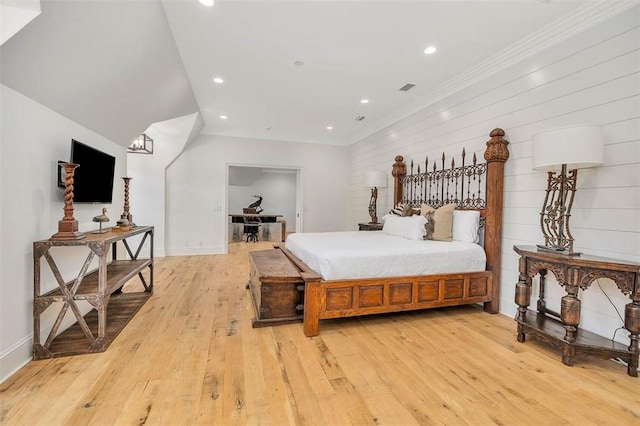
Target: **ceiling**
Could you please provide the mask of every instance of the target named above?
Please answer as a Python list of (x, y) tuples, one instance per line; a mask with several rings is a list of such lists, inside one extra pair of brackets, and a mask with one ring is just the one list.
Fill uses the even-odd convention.
[[(574, 12), (584, 1), (527, 0), (509, 1), (374, 1), (287, 0), (271, 1), (216, 0), (214, 7), (205, 7), (196, 0), (162, 0), (169, 24), (205, 123), (204, 133), (271, 139), (347, 145), (384, 126), (390, 118), (399, 119), (418, 109), (448, 82), (528, 36), (545, 28), (550, 22)], [(427, 46), (436, 46), (437, 52), (431, 55), (422, 53)], [(416, 85), (407, 93), (398, 90), (408, 82)], [(223, 84), (214, 84), (213, 77), (225, 79)], [(358, 116), (366, 118), (356, 122)]]
[[(214, 7), (206, 7), (197, 0), (40, 0), (42, 13), (0, 46), (1, 83), (125, 147), (151, 124), (199, 112), (203, 117), (190, 133), (202, 133), (275, 140), (348, 145), (448, 96), (455, 92), (638, 3), (633, 1), (549, 0), (215, 0)], [(432, 56), (422, 52), (430, 45), (438, 49)], [(408, 82), (416, 86), (407, 92), (398, 90)], [(214, 84), (213, 77), (225, 79), (223, 84)], [(14, 4), (17, 0), (0, 0)]]

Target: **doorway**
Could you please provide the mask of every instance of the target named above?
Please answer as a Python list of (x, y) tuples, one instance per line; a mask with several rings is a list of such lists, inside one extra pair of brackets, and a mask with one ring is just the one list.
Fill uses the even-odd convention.
[(286, 233), (301, 232), (302, 228), (302, 200), (301, 169), (273, 166), (263, 166), (236, 164), (227, 164), (226, 202), (226, 226), (227, 232), (225, 245), (228, 250), (228, 244), (235, 240), (231, 222), (229, 215), (243, 214), (243, 209), (248, 207), (253, 203), (259, 202), (259, 208), (262, 215), (282, 215), (278, 219), (284, 221)]

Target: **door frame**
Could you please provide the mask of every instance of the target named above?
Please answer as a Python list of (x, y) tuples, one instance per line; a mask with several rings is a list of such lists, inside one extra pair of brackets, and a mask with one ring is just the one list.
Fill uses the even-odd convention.
[(302, 232), (303, 228), (303, 214), (304, 210), (303, 189), (303, 171), (302, 167), (296, 166), (285, 166), (281, 165), (246, 163), (226, 163), (225, 174), (224, 197), (224, 212), (223, 216), (224, 224), (223, 229), (225, 230), (224, 234), (224, 252), (228, 254), (229, 243), (228, 239), (229, 227), (229, 213), (228, 209), (229, 185), (229, 171), (230, 167), (272, 169), (295, 170), (296, 174), (296, 193), (295, 232)]

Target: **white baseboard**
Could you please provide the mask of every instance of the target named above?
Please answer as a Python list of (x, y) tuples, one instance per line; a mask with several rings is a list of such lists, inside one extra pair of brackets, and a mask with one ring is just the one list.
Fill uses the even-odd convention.
[(33, 340), (31, 334), (15, 344), (0, 354), (0, 383), (2, 383), (32, 360)]

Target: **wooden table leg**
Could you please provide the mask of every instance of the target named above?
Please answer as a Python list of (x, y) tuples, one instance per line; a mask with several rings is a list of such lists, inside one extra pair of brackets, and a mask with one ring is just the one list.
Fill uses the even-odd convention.
[(522, 324), (525, 320), (528, 307), (530, 305), (531, 285), (531, 281), (526, 272), (526, 258), (520, 258), (519, 263), (519, 280), (516, 285), (515, 296), (515, 302), (518, 306), (517, 321), (518, 319), (518, 329), (517, 340), (521, 343), (525, 341), (525, 337), (524, 328)]
[(640, 353), (639, 344), (640, 326), (640, 297), (638, 297), (639, 300), (634, 300), (625, 306), (625, 327), (630, 333), (630, 341), (629, 350), (634, 353), (631, 356), (630, 362), (628, 364), (628, 375), (635, 377), (638, 377), (638, 372)]
[(568, 342), (571, 343), (575, 342), (578, 326), (580, 322), (580, 314), (581, 302), (577, 296), (577, 287), (573, 286), (566, 286), (569, 294), (561, 298), (561, 319), (564, 325), (566, 332), (564, 339)]

